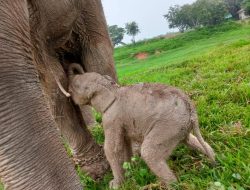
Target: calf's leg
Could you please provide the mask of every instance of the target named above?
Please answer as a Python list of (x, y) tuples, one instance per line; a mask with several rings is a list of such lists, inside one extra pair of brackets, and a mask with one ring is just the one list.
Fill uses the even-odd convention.
[(107, 128), (109, 129), (104, 128), (105, 133), (105, 137), (104, 150), (108, 161), (111, 167), (114, 178), (110, 183), (110, 188), (111, 188), (115, 189), (119, 187), (124, 180), (124, 171), (122, 167), (123, 163), (125, 162), (127, 150), (126, 149), (123, 133), (122, 129), (118, 127), (114, 128)]
[(177, 135), (173, 137), (167, 139), (163, 137), (162, 130), (158, 130), (158, 129), (154, 130), (154, 128), (145, 138), (144, 142), (142, 144), (141, 151), (141, 155), (144, 160), (153, 173), (164, 183), (168, 185), (173, 182), (177, 181), (177, 179), (174, 174), (169, 167), (166, 162), (166, 160), (171, 154), (174, 149), (175, 149), (179, 142), (178, 137)]

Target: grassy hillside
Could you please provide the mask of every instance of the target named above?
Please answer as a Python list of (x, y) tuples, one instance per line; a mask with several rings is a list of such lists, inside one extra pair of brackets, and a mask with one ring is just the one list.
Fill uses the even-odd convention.
[[(249, 26), (239, 24), (230, 22), (230, 23), (224, 25), (219, 27), (201, 29), (197, 31), (193, 31), (183, 34), (171, 39), (156, 39), (149, 41), (142, 42), (135, 46), (131, 45), (126, 47), (117, 48), (115, 52), (115, 60), (116, 60), (119, 78), (121, 78), (143, 72), (153, 68), (158, 67), (179, 63), (188, 59), (202, 55), (217, 47), (233, 43), (242, 40), (244, 41), (249, 39)], [(150, 55), (149, 59), (139, 61), (135, 59), (135, 55), (141, 52), (145, 52)]]
[[(250, 25), (233, 23), (229, 23), (222, 26), (208, 29), (202, 29), (182, 34), (170, 39), (155, 39), (124, 47), (115, 49), (115, 59), (120, 82), (123, 85), (141, 82), (154, 82), (172, 85), (181, 88), (189, 94), (195, 103), (198, 111), (200, 126), (204, 138), (209, 142), (216, 152), (218, 164), (214, 169), (209, 164), (207, 158), (197, 152), (191, 150), (184, 146), (179, 146), (168, 162), (171, 167), (179, 178), (179, 183), (173, 185), (173, 189), (180, 190), (246, 190), (250, 189)], [(126, 171), (126, 181), (121, 190), (136, 190), (148, 184), (152, 184), (157, 183), (157, 179), (149, 170), (143, 161), (138, 158), (133, 158), (133, 162), (124, 164)], [(96, 183), (88, 177), (79, 172), (81, 180), (84, 185), (86, 190), (108, 189), (108, 182), (112, 179), (112, 175), (108, 174), (103, 181)], [(96, 127), (93, 131), (93, 133), (99, 141), (103, 141), (102, 127)], [(149, 57), (144, 60), (136, 60), (135, 55), (142, 52), (148, 53)], [(150, 189), (159, 189), (159, 187), (152, 185)]]
[[(171, 39), (158, 39), (140, 43), (134, 46), (130, 46), (118, 48), (115, 51), (116, 64), (120, 81), (123, 85), (141, 82), (155, 82), (177, 86), (187, 92), (196, 104), (199, 116), (200, 126), (204, 137), (212, 146), (215, 150), (217, 155), (218, 166), (213, 168), (209, 166), (207, 158), (183, 146), (179, 147), (171, 158), (169, 164), (181, 181), (172, 188), (175, 189), (192, 190), (196, 189), (203, 190), (207, 189), (220, 190), (245, 190), (250, 189), (250, 25), (243, 25), (234, 23), (230, 23), (219, 27), (188, 32)], [(125, 184), (121, 189), (125, 190), (132, 189), (137, 189), (149, 183), (157, 183), (156, 179), (140, 159), (136, 158), (130, 164), (126, 162), (127, 174), (127, 179)], [(108, 175), (105, 180), (97, 184), (93, 182), (88, 178), (82, 176), (82, 181), (88, 189), (107, 189), (107, 185), (112, 176)], [(146, 52), (150, 56), (145, 60), (136, 60), (135, 55), (141, 52)], [(101, 128), (97, 128), (95, 131), (96, 136), (100, 137)]]

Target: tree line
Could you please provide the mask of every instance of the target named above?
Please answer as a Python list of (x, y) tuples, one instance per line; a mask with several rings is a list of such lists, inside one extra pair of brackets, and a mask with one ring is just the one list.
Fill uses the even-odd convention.
[(167, 19), (170, 28), (178, 28), (182, 32), (189, 29), (197, 28), (205, 26), (211, 26), (219, 24), (230, 18), (237, 20), (239, 19), (238, 11), (243, 8), (247, 12), (245, 13), (250, 13), (250, 0), (198, 0), (191, 4), (186, 4), (182, 6), (177, 5), (170, 7), (168, 13), (163, 16)]
[[(179, 28), (180, 32), (184, 32), (185, 30), (197, 28), (205, 26), (212, 26), (220, 24), (231, 18), (235, 20), (239, 19), (238, 11), (244, 8), (246, 14), (250, 14), (250, 0), (198, 0), (191, 4), (186, 4), (182, 6), (176, 5), (170, 7), (167, 14), (163, 16), (169, 22), (169, 28)], [(140, 32), (138, 24), (134, 21), (132, 22), (126, 23), (124, 28), (116, 25), (109, 26), (109, 33), (114, 46), (121, 44), (125, 44), (122, 41), (125, 34), (132, 36), (132, 42), (135, 43), (135, 36)]]
[(124, 37), (125, 33), (130, 36), (132, 36), (132, 43), (135, 43), (135, 36), (140, 32), (138, 24), (134, 21), (125, 24), (125, 28), (121, 27), (120, 27), (117, 25), (113, 25), (108, 27), (111, 40), (112, 40), (114, 46), (121, 44), (125, 44), (122, 41)]

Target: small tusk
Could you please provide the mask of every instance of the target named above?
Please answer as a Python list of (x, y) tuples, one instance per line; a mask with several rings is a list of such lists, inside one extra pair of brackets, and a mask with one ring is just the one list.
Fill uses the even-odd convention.
[(58, 86), (62, 93), (67, 97), (71, 97), (71, 94), (66, 91), (61, 84), (59, 80), (58, 82), (58, 79), (55, 79)]

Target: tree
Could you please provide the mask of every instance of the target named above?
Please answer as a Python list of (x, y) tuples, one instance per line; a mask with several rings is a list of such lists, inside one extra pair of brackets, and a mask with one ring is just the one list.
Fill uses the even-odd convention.
[(180, 5), (176, 5), (171, 7), (170, 6), (168, 14), (164, 15), (164, 17), (168, 20), (170, 29), (171, 28), (178, 28), (179, 30), (179, 31), (183, 32), (189, 28), (191, 28), (190, 23), (188, 21), (187, 16), (190, 15), (188, 16), (192, 15), (187, 13), (189, 12), (188, 7), (191, 5), (185, 5), (182, 7), (178, 6)]
[[(225, 17), (228, 12), (226, 8), (226, 6), (223, 0), (198, 0), (192, 5), (197, 8), (194, 10), (199, 10), (199, 19), (200, 25), (205, 26), (210, 26), (220, 24), (225, 21)], [(197, 11), (193, 11), (195, 12)]]
[(247, 14), (250, 14), (250, 0), (244, 0), (242, 4), (242, 7), (246, 10)]
[(126, 23), (125, 27), (126, 31), (126, 33), (131, 36), (132, 36), (132, 42), (135, 43), (135, 36), (139, 33), (140, 33), (139, 27), (137, 23), (134, 21), (129, 23)]
[(225, 4), (223, 0), (198, 0), (192, 4), (188, 4), (181, 6), (176, 5), (172, 7), (169, 8), (169, 13), (163, 16), (167, 19), (169, 23), (169, 27), (172, 28), (178, 28), (182, 32), (188, 29), (196, 28), (198, 27), (214, 25), (222, 23), (225, 19), (227, 12)]
[(121, 27), (118, 27), (117, 25), (113, 25), (108, 27), (109, 31), (109, 34), (111, 39), (114, 46), (121, 44), (124, 37), (125, 31), (125, 29)]
[(239, 19), (239, 15), (238, 12), (241, 8), (241, 3), (242, 5), (243, 0), (224, 0), (228, 11), (232, 16), (233, 18), (237, 20)]

